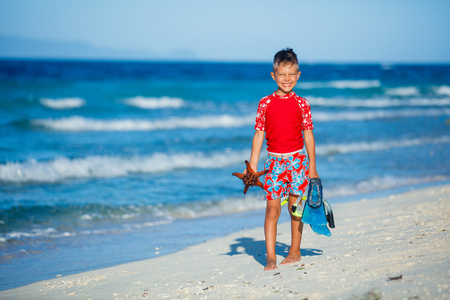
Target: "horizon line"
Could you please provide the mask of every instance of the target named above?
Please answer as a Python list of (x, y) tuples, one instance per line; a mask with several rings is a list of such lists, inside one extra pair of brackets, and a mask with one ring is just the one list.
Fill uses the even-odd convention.
[[(195, 59), (151, 58), (136, 58), (114, 57), (107, 58), (97, 57), (65, 57), (25, 56), (2, 56), (0, 53), (0, 61), (47, 61), (54, 62), (58, 61), (73, 62), (108, 62), (153, 63), (206, 63), (229, 64), (267, 64), (272, 65), (272, 61), (252, 60), (233, 60)], [(382, 61), (369, 60), (367, 61), (349, 61), (339, 60), (335, 61), (323, 60), (311, 60), (301, 62), (298, 64), (317, 65), (325, 64), (336, 65), (345, 65), (343, 64), (354, 65), (450, 65), (450, 61), (388, 61), (390, 60)]]

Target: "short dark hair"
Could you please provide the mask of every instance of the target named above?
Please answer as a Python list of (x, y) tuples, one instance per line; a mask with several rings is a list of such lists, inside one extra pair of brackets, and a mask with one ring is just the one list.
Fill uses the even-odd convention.
[(279, 65), (287, 63), (290, 64), (294, 64), (297, 66), (297, 70), (299, 65), (296, 53), (291, 48), (288, 48), (281, 50), (275, 54), (273, 64), (273, 71), (276, 71)]

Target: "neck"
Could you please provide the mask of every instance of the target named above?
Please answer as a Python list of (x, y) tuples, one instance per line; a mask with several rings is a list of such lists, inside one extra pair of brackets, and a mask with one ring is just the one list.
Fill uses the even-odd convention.
[(285, 96), (289, 94), (293, 93), (293, 91), (291, 91), (287, 93), (284, 92), (280, 90), (278, 90), (274, 93), (277, 95), (281, 96)]

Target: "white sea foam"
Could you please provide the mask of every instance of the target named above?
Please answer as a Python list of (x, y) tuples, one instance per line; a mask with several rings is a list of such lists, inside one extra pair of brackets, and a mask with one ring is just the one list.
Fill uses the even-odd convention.
[(263, 200), (263, 193), (261, 189), (260, 193), (256, 192), (246, 196), (234, 198), (227, 198), (220, 201), (199, 201), (188, 203), (184, 203), (182, 209), (177, 205), (165, 205), (158, 207), (158, 211), (159, 215), (163, 215), (178, 219), (195, 218), (225, 214), (242, 212), (250, 210), (263, 209), (266, 203)]
[(28, 182), (46, 182), (50, 183), (75, 178), (99, 178), (124, 176), (134, 173), (149, 173), (170, 172), (179, 169), (188, 168), (193, 168), (212, 169), (225, 167), (240, 163), (245, 160), (250, 150), (243, 151), (236, 151), (226, 150), (221, 152), (211, 153), (179, 153), (173, 154), (161, 153), (157, 153), (147, 156), (122, 157), (110, 156), (90, 156), (83, 158), (69, 159), (64, 157), (49, 161), (38, 161), (32, 160), (20, 163), (16, 162), (10, 162), (0, 165), (0, 181), (21, 183)]
[[(198, 201), (183, 203), (182, 207), (178, 204), (168, 203), (135, 207), (130, 214), (130, 207), (123, 207), (124, 214), (112, 213), (108, 207), (104, 207), (101, 214), (96, 213), (80, 215), (71, 220), (72, 224), (70, 232), (64, 230), (52, 228), (45, 228), (24, 229), (5, 233), (0, 240), (0, 243), (6, 243), (12, 240), (40, 238), (50, 238), (55, 239), (73, 236), (92, 235), (100, 235), (122, 232), (126, 232), (135, 229), (146, 227), (163, 226), (171, 223), (176, 219), (188, 219), (242, 212), (258, 209), (263, 209), (265, 205), (262, 192), (240, 197), (230, 198), (226, 198), (219, 201)], [(76, 224), (78, 220), (85, 224), (88, 222), (96, 225), (93, 230), (86, 230), (84, 226), (80, 228)], [(118, 227), (112, 227), (107, 224), (112, 219), (118, 219), (122, 220)], [(106, 225), (102, 227), (102, 223)]]
[[(109, 120), (92, 119), (79, 116), (75, 116), (56, 119), (51, 118), (31, 120), (31, 124), (35, 126), (41, 126), (48, 129), (60, 131), (141, 131), (170, 130), (186, 128), (196, 129), (241, 127), (254, 125), (255, 119), (254, 115), (241, 116), (221, 115), (216, 116), (202, 116), (195, 118), (175, 118), (156, 120), (121, 119)], [(446, 108), (438, 109), (430, 109), (417, 110), (412, 109), (396, 110), (373, 110), (361, 111), (339, 112), (313, 112), (313, 121), (325, 122), (334, 121), (359, 121), (379, 119), (401, 118), (450, 115), (450, 109)]]
[(54, 228), (52, 227), (48, 227), (50, 228), (41, 228), (43, 229), (37, 228), (33, 229), (27, 232), (25, 231), (14, 231), (9, 233), (5, 235), (5, 238), (4, 242), (5, 242), (12, 239), (31, 238), (36, 237), (50, 237), (55, 238), (71, 236), (74, 235), (68, 232), (60, 232)]
[(320, 155), (325, 155), (342, 154), (356, 152), (373, 151), (388, 150), (392, 148), (398, 148), (419, 146), (429, 144), (439, 144), (450, 143), (450, 136), (444, 136), (436, 138), (421, 138), (398, 140), (383, 141), (365, 142), (357, 142), (340, 144), (336, 144), (318, 145), (316, 149), (316, 153)]
[[(210, 169), (221, 168), (241, 164), (247, 157), (251, 149), (244, 149), (240, 151), (228, 150), (212, 153), (179, 153), (175, 154), (157, 153), (147, 156), (120, 157), (112, 156), (90, 156), (83, 158), (70, 159), (66, 158), (59, 158), (49, 161), (38, 161), (32, 160), (24, 162), (10, 162), (0, 165), (0, 181), (21, 183), (32, 182), (38, 182), (51, 183), (74, 178), (102, 178), (124, 176), (135, 173), (150, 173), (169, 172), (180, 169), (188, 169), (193, 168)], [(387, 150), (391, 148), (411, 147), (429, 144), (437, 144), (450, 143), (450, 136), (444, 136), (437, 138), (422, 138), (399, 140), (367, 142), (358, 142), (339, 144), (318, 145), (316, 152), (320, 155), (330, 155), (357, 152)], [(264, 158), (265, 153), (260, 154)], [(84, 216), (88, 218), (93, 216)]]
[(434, 89), (436, 94), (443, 96), (450, 96), (450, 86), (439, 86)]
[(437, 176), (414, 177), (403, 177), (393, 176), (387, 175), (389, 176), (380, 177), (378, 176), (366, 179), (355, 184), (349, 185), (345, 185), (337, 187), (333, 187), (333, 189), (328, 189), (324, 186), (324, 195), (326, 198), (347, 196), (360, 194), (374, 192), (387, 189), (399, 187), (410, 185), (422, 184), (427, 183), (448, 180), (449, 178), (448, 176), (436, 175)]
[(80, 98), (63, 98), (53, 99), (47, 98), (43, 98), (39, 100), (41, 104), (47, 107), (58, 110), (63, 110), (67, 109), (78, 108), (83, 106), (87, 103), (84, 99)]
[(404, 118), (419, 117), (434, 117), (446, 115), (450, 115), (450, 109), (445, 108), (441, 109), (428, 109), (416, 110), (412, 109), (396, 110), (374, 110), (366, 111), (344, 112), (330, 113), (326, 112), (317, 112), (312, 114), (313, 121), (320, 121), (324, 122), (333, 121), (362, 121), (380, 119)]
[(79, 116), (75, 116), (58, 119), (48, 118), (50, 119), (40, 119), (32, 120), (31, 124), (54, 130), (71, 131), (142, 131), (165, 130), (170, 130), (184, 128), (203, 129), (220, 127), (224, 128), (231, 127), (239, 127), (253, 124), (256, 116), (246, 116), (242, 117), (226, 115), (219, 115), (217, 116), (203, 116), (195, 118), (173, 118), (157, 120), (144, 120), (126, 119), (104, 120), (87, 118)]
[(346, 89), (362, 89), (377, 88), (381, 87), (381, 82), (378, 80), (334, 80), (336, 81), (320, 82), (300, 82), (298, 86), (302, 89), (314, 89), (325, 88)]
[(172, 108), (179, 108), (183, 106), (184, 102), (182, 98), (164, 97), (157, 98), (153, 97), (148, 97), (136, 96), (138, 97), (128, 98), (123, 100), (124, 103), (128, 105), (144, 109), (151, 109)]
[(372, 98), (370, 100), (354, 99), (333, 98), (313, 97), (307, 97), (307, 98), (311, 105), (315, 106), (336, 107), (346, 107), (350, 108), (354, 107), (369, 108), (378, 108), (401, 107), (415, 107), (438, 106), (450, 106), (450, 98), (444, 98), (436, 99), (424, 98), (402, 99)]
[(410, 96), (416, 96), (420, 95), (420, 91), (417, 87), (411, 86), (407, 87), (401, 87), (385, 89), (385, 94), (392, 96), (403, 96), (401, 97)]
[[(17, 240), (27, 238), (40, 238), (38, 237), (47, 238), (60, 238), (74, 236), (77, 234), (75, 232), (59, 231), (54, 228), (37, 228), (29, 231), (14, 231), (7, 233), (0, 239), (0, 243), (6, 243), (12, 240)], [(24, 250), (23, 254), (29, 254)]]
[[(180, 209), (180, 205), (169, 203), (145, 206), (136, 208), (136, 212), (140, 211), (140, 214), (134, 214), (133, 218), (127, 218), (128, 210), (124, 208), (125, 212), (123, 216), (115, 216), (124, 220), (119, 226), (112, 228), (106, 224), (106, 227), (96, 224), (94, 230), (89, 230), (81, 229), (76, 226), (72, 227), (73, 231), (58, 230), (52, 227), (48, 228), (35, 228), (29, 230), (25, 229), (5, 233), (0, 239), (0, 243), (6, 243), (12, 240), (35, 238), (50, 238), (54, 239), (85, 235), (101, 235), (122, 232), (126, 232), (137, 228), (159, 226), (163, 226), (171, 223), (176, 219), (188, 219), (213, 216), (264, 209), (266, 204), (263, 200), (263, 191), (259, 193), (252, 193), (245, 196), (225, 198), (219, 201), (197, 201), (186, 203)], [(439, 175), (434, 176), (412, 177), (404, 177), (387, 175), (382, 177), (377, 176), (363, 180), (357, 183), (351, 183), (339, 186), (328, 187), (324, 186), (324, 197), (329, 200), (335, 197), (342, 197), (373, 192), (410, 185), (421, 184), (448, 180), (450, 177)], [(104, 219), (109, 220), (111, 217), (108, 209), (104, 209), (105, 216), (87, 217), (85, 213), (78, 218), (84, 222), (102, 223)], [(155, 219), (152, 221), (147, 221), (149, 217)]]

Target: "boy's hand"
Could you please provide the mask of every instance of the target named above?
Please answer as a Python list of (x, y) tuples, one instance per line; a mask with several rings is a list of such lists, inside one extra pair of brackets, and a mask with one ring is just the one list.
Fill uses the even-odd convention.
[(312, 178), (319, 178), (319, 176), (316, 170), (311, 170), (310, 168), (309, 172), (309, 176), (310, 180)]
[[(257, 173), (257, 165), (250, 164), (251, 169), (256, 173)], [(248, 173), (247, 172), (248, 168), (246, 168), (243, 172), (244, 175)]]
[(255, 172), (252, 167), (248, 161), (245, 161), (247, 167), (242, 174), (235, 172), (232, 175), (237, 177), (241, 179), (245, 185), (244, 192), (245, 195), (250, 186), (257, 186), (263, 188), (263, 184), (260, 182), (259, 177), (266, 174), (269, 170), (265, 170), (260, 172)]

